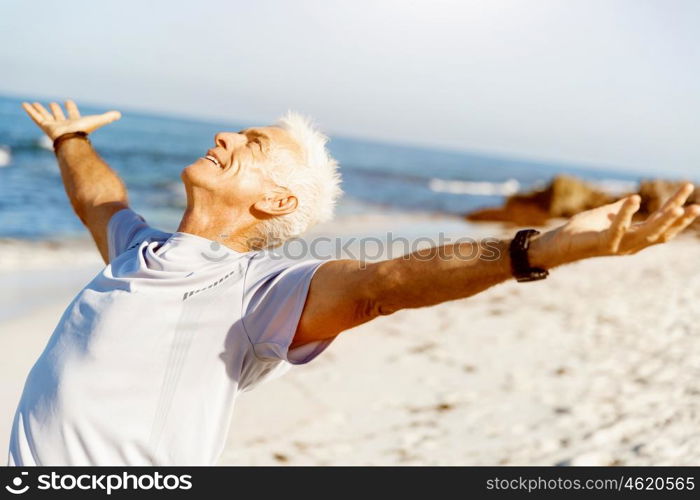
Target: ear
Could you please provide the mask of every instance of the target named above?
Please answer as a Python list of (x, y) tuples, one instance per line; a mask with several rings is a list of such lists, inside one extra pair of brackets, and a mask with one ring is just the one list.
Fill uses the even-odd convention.
[(275, 189), (266, 193), (264, 198), (255, 203), (254, 206), (255, 210), (265, 213), (272, 216), (278, 216), (285, 215), (294, 211), (298, 205), (298, 199), (286, 188), (276, 187)]

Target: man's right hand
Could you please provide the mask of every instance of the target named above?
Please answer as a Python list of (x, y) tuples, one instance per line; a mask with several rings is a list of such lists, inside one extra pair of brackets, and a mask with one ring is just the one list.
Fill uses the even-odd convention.
[(52, 141), (64, 134), (74, 132), (82, 132), (89, 133), (101, 127), (117, 120), (121, 117), (121, 113), (117, 111), (110, 111), (102, 114), (96, 115), (81, 116), (77, 106), (74, 101), (68, 99), (65, 103), (67, 118), (59, 104), (51, 102), (49, 106), (52, 112), (47, 111), (40, 103), (36, 102), (32, 104), (26, 103), (22, 103), (23, 108), (31, 118)]
[[(70, 141), (57, 152), (57, 158), (67, 195), (77, 215), (89, 230), (105, 262), (109, 263), (109, 254), (107, 230), (109, 221), (114, 213), (128, 207), (128, 199), (125, 187), (117, 175), (99, 156), (87, 141)], [(74, 101), (66, 101), (65, 106), (67, 117), (57, 103), (50, 103), (51, 114), (39, 103), (23, 103), (22, 106), (31, 118), (52, 141), (67, 133), (80, 132), (89, 133), (120, 118), (120, 112), (112, 111), (98, 115), (81, 116)]]

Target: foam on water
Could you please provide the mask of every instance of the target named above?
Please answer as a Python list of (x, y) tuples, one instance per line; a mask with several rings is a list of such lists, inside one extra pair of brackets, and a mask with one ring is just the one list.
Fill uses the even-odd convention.
[(12, 159), (11, 150), (9, 146), (0, 145), (0, 167), (5, 167), (10, 165)]
[(434, 178), (429, 181), (429, 188), (435, 192), (442, 193), (463, 194), (477, 196), (491, 196), (495, 195), (502, 196), (508, 196), (517, 193), (520, 188), (520, 183), (514, 179), (509, 179), (504, 182), (487, 182), (469, 181), (447, 180)]

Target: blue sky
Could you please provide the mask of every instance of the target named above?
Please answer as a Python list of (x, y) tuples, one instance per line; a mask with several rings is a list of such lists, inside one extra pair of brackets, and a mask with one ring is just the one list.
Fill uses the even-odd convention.
[(697, 175), (700, 155), (700, 2), (693, 0), (630, 0), (338, 1), (303, 0), (209, 1), (39, 1), (3, 0), (0, 18), (0, 92), (37, 97), (68, 97), (107, 105), (245, 122), (269, 123), (289, 107), (310, 114), (330, 133), (539, 159), (648, 170), (661, 174), (688, 173)]

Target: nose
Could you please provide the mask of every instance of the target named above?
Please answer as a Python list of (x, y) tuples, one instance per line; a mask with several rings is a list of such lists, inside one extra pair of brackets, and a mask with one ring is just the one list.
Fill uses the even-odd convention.
[(222, 147), (228, 151), (230, 151), (239, 143), (245, 140), (245, 136), (243, 134), (231, 132), (220, 132), (215, 135), (215, 141), (216, 145)]

